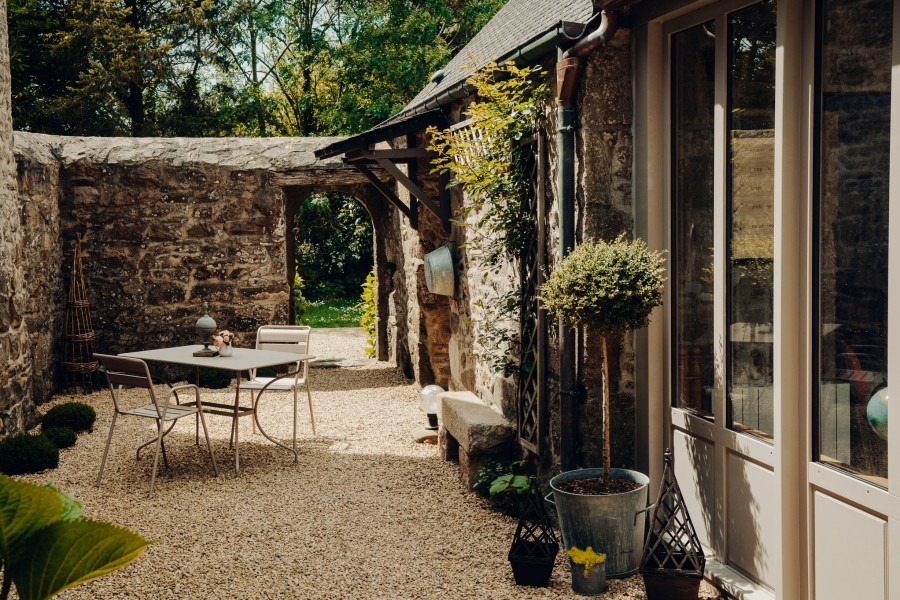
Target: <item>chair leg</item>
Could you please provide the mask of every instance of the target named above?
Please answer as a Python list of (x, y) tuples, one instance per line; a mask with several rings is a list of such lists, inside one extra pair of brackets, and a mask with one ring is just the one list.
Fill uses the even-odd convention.
[(100, 485), (108, 454), (112, 437), (113, 431), (118, 413), (114, 412), (106, 445), (104, 450), (98, 475), (96, 482), (97, 485)]
[(195, 416), (195, 445), (199, 445), (199, 425), (200, 411), (198, 411), (198, 412)]
[(159, 460), (160, 451), (162, 447), (163, 431), (161, 424), (158, 428), (158, 435), (156, 449), (154, 456), (154, 459), (151, 476), (150, 489), (149, 497), (152, 498), (154, 491), (156, 474)]
[(308, 398), (308, 404), (311, 426), (313, 436), (317, 435), (316, 432), (315, 422), (313, 412), (313, 407), (310, 388), (308, 378), (305, 384)]
[[(166, 450), (164, 444), (164, 439), (163, 439), (168, 432), (171, 428), (161, 434), (160, 438), (160, 447), (161, 447), (164, 466), (167, 471), (171, 469), (170, 468), (167, 458)], [(158, 422), (158, 427), (162, 432), (163, 423)], [(174, 420), (171, 425), (174, 426), (175, 422)]]
[(297, 457), (296, 451), (297, 429), (298, 402), (297, 395), (297, 390), (295, 385), (293, 388), (293, 447), (295, 458), (295, 462)]
[[(251, 396), (251, 404), (254, 411), (255, 412), (257, 404), (257, 398), (254, 392), (254, 390), (250, 390)], [(256, 422), (256, 418), (251, 419), (252, 425), (252, 431), (254, 434), (257, 433)]]
[[(140, 460), (140, 452), (145, 448), (156, 443), (156, 439), (153, 438), (138, 447), (136, 451), (136, 460)], [(167, 428), (163, 434), (163, 438), (164, 437), (169, 434), (175, 425), (175, 421), (172, 421), (168, 429)]]
[(219, 476), (217, 466), (212, 448), (210, 439), (208, 434), (207, 426), (201, 410), (197, 412), (198, 418), (202, 424), (207, 444), (208, 450), (214, 470), (214, 474), (217, 478)]

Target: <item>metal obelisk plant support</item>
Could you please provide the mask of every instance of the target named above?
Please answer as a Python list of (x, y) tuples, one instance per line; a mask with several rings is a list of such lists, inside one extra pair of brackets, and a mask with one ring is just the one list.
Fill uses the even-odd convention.
[(705, 557), (673, 471), (671, 450), (665, 451), (665, 469), (658, 499), (652, 515), (644, 549), (640, 571), (643, 576), (648, 600), (697, 599), (705, 565)]
[(508, 556), (517, 585), (523, 585), (547, 587), (552, 572), (556, 555), (559, 550), (559, 542), (545, 509), (541, 498), (537, 491), (536, 483), (532, 480), (529, 490), (520, 504), (518, 522)]
[(64, 332), (65, 352), (63, 364), (66, 375), (66, 389), (80, 389), (84, 394), (93, 391), (93, 376), (99, 364), (94, 357), (94, 341), (95, 337), (90, 316), (90, 306), (87, 296), (83, 273), (80, 237), (76, 239), (65, 313), (65, 328)]

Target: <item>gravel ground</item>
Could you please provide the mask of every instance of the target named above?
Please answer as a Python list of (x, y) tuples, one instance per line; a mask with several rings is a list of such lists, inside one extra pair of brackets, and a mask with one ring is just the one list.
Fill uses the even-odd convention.
[[(221, 477), (214, 479), (204, 444), (195, 447), (191, 420), (179, 423), (166, 439), (171, 471), (160, 468), (154, 499), (147, 499), (152, 453), (145, 452), (136, 464), (133, 455), (138, 442), (154, 436), (152, 421), (132, 418), (118, 420), (102, 485), (93, 485), (113, 411), (108, 392), (54, 399), (52, 404), (77, 398), (94, 406), (99, 416), (93, 434), (81, 434), (75, 447), (62, 450), (59, 469), (24, 477), (39, 484), (53, 478), (59, 488), (84, 502), (86, 516), (126, 526), (154, 542), (137, 561), (116, 572), (63, 593), (60, 598), (254, 599), (259, 598), (573, 598), (568, 569), (559, 555), (549, 588), (516, 587), (506, 557), (516, 522), (489, 509), (481, 498), (461, 488), (454, 465), (439, 460), (435, 446), (411, 441), (425, 421), (417, 405), (417, 389), (386, 362), (360, 361), (359, 366), (312, 369), (313, 397), (318, 436), (312, 438), (303, 400), (299, 420), (299, 463), (293, 463), (289, 454), (251, 431), (249, 419), (241, 420), (241, 476), (236, 478), (228, 445), (230, 420), (210, 415), (208, 422)], [(310, 351), (323, 358), (363, 359), (363, 335), (360, 328), (315, 330)], [(259, 410), (264, 428), (277, 439), (290, 439), (291, 403), (286, 394), (272, 394)], [(644, 598), (641, 580), (611, 580), (607, 599)], [(233, 390), (202, 390), (204, 400), (224, 402), (233, 400)], [(703, 598), (716, 598), (711, 588), (705, 586)]]

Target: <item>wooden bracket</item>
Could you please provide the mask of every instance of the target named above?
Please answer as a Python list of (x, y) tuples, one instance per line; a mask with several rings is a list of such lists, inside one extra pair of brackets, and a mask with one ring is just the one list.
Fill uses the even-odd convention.
[[(423, 148), (409, 147), (398, 149), (362, 149), (347, 154), (343, 160), (357, 169), (367, 178), (380, 193), (407, 216), (413, 229), (418, 229), (418, 206), (420, 202), (430, 211), (438, 217), (445, 232), (450, 233), (450, 194), (446, 187), (449, 182), (449, 174), (440, 175), (440, 192), (437, 200), (426, 193), (419, 184), (416, 176), (418, 159), (431, 159), (435, 154)], [(410, 206), (405, 205), (391, 189), (376, 177), (368, 166), (376, 164), (389, 173), (399, 185), (403, 186), (410, 194)], [(411, 175), (407, 175), (398, 167), (398, 163), (404, 163), (408, 165)]]
[(390, 188), (386, 185), (364, 164), (354, 163), (347, 159), (343, 161), (350, 163), (366, 177), (377, 191), (399, 209), (411, 222), (413, 229), (417, 229), (417, 219), (414, 219), (410, 210), (394, 193)]

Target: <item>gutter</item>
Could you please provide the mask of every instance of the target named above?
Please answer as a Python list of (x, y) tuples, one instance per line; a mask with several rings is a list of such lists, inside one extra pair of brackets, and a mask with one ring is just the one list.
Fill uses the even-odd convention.
[[(620, 27), (621, 17), (615, 10), (606, 9), (601, 12), (601, 25), (565, 52), (559, 51), (560, 58), (557, 63), (557, 144), (558, 168), (557, 185), (559, 202), (560, 260), (568, 255), (575, 246), (575, 174), (574, 167), (576, 104), (575, 99), (583, 68), (584, 59), (599, 47), (608, 44)], [(576, 398), (575, 330), (559, 321), (560, 361), (559, 369), (560, 387), (560, 464), (563, 472), (576, 468), (576, 444), (577, 434), (575, 414)]]

